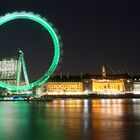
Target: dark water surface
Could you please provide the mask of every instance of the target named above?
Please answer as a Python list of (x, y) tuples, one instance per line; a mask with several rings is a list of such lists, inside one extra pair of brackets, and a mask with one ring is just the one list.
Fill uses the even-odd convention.
[(85, 100), (68, 99), (66, 100), (55, 100), (50, 103), (38, 103), (16, 102), (0, 102), (0, 140), (136, 140), (140, 140), (140, 99), (109, 99), (89, 100), (85, 99)]

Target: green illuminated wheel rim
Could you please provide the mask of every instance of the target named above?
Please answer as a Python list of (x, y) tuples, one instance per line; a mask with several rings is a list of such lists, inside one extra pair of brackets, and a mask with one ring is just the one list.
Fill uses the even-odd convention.
[(41, 17), (40, 15), (36, 15), (30, 12), (16, 12), (12, 13), (9, 13), (4, 16), (0, 17), (0, 26), (4, 25), (3, 24), (13, 20), (20, 19), (26, 19), (34, 21), (42, 25), (49, 33), (50, 34), (53, 41), (54, 47), (54, 54), (52, 62), (47, 72), (39, 79), (34, 82), (27, 85), (19, 86), (18, 86), (7, 84), (4, 82), (0, 81), (0, 87), (6, 90), (11, 91), (27, 91), (33, 89), (35, 87), (39, 86), (48, 80), (49, 78), (55, 70), (56, 69), (59, 62), (61, 53), (60, 49), (61, 45), (59, 38), (56, 32), (56, 31), (46, 19)]

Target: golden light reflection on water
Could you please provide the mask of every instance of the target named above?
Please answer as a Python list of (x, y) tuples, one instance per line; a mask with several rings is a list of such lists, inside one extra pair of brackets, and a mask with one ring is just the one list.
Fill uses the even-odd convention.
[[(126, 132), (126, 128), (127, 124), (125, 119), (124, 118), (129, 116), (129, 113), (135, 111), (133, 110), (135, 105), (133, 100), (113, 99), (108, 99), (90, 100), (86, 99), (82, 100), (70, 99), (67, 100), (56, 100), (53, 102), (53, 106), (59, 113), (60, 109), (62, 114), (63, 113), (65, 119), (64, 123), (65, 123), (64, 128), (67, 135), (73, 134), (73, 136), (78, 138), (79, 135), (83, 137), (83, 138), (92, 139), (102, 140), (103, 138), (109, 140), (123, 140), (127, 138)], [(140, 109), (135, 107), (136, 109), (134, 110)], [(139, 112), (135, 113), (138, 114), (138, 113)], [(140, 99), (139, 102), (140, 104)]]
[(92, 107), (92, 127), (96, 135), (94, 135), (95, 140), (96, 139), (101, 138), (101, 134), (103, 138), (108, 140), (109, 139), (119, 139), (123, 140), (124, 139), (124, 135), (122, 135), (121, 128), (123, 126), (123, 122), (119, 120), (122, 116), (124, 112), (124, 107), (122, 105), (122, 100), (118, 99), (103, 99), (99, 100), (93, 100), (91, 101)]
[(100, 100), (92, 100), (92, 109), (94, 113), (95, 111), (97, 115), (98, 112), (102, 117), (107, 117), (108, 115), (115, 116), (113, 115), (117, 116), (122, 115), (123, 110), (122, 105), (122, 100), (118, 99), (111, 99), (113, 100), (107, 99), (102, 99)]
[[(96, 100), (90, 99), (57, 99), (50, 103), (22, 103), (18, 102), (18, 103), (13, 102), (9, 103), (0, 103), (0, 140), (3, 138), (8, 139), (12, 136), (14, 136), (15, 140), (30, 139), (30, 137), (34, 138), (33, 140), (39, 139), (40, 138), (44, 139), (63, 140), (123, 140), (136, 139), (140, 139), (140, 132), (139, 134), (140, 126), (140, 99), (94, 99)], [(19, 133), (23, 131), (25, 133)]]

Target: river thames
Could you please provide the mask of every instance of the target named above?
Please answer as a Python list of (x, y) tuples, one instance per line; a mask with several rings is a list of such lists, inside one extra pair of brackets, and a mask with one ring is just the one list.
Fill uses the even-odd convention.
[(140, 99), (95, 99), (97, 100), (89, 99), (58, 99), (48, 103), (39, 103), (17, 102), (0, 102), (0, 140), (133, 140), (140, 140)]

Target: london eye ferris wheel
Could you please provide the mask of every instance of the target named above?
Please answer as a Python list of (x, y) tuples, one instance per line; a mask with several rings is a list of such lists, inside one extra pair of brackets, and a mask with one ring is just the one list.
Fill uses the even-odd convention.
[[(52, 62), (46, 73), (40, 78), (34, 82), (30, 83), (29, 82), (25, 64), (22, 50), (19, 50), (19, 58), (17, 66), (18, 67), (17, 76), (17, 84), (15, 85), (8, 84), (5, 82), (1, 80), (0, 81), (0, 87), (8, 91), (25, 91), (32, 90), (33, 88), (41, 85), (48, 80), (53, 73), (57, 67), (59, 63), (61, 55), (61, 44), (60, 38), (54, 27), (48, 22), (46, 18), (42, 18), (40, 15), (32, 13), (33, 12), (27, 12), (23, 11), (21, 12), (17, 12), (9, 13), (4, 16), (1, 16), (0, 19), (0, 27), (4, 25), (4, 23), (10, 22), (10, 21), (18, 19), (24, 19), (31, 20), (35, 22), (36, 22), (42, 26), (47, 30), (50, 35), (53, 42), (54, 49), (54, 53)], [(22, 62), (24, 75), (26, 83), (27, 84), (21, 85), (19, 85), (20, 75), (20, 66)]]

